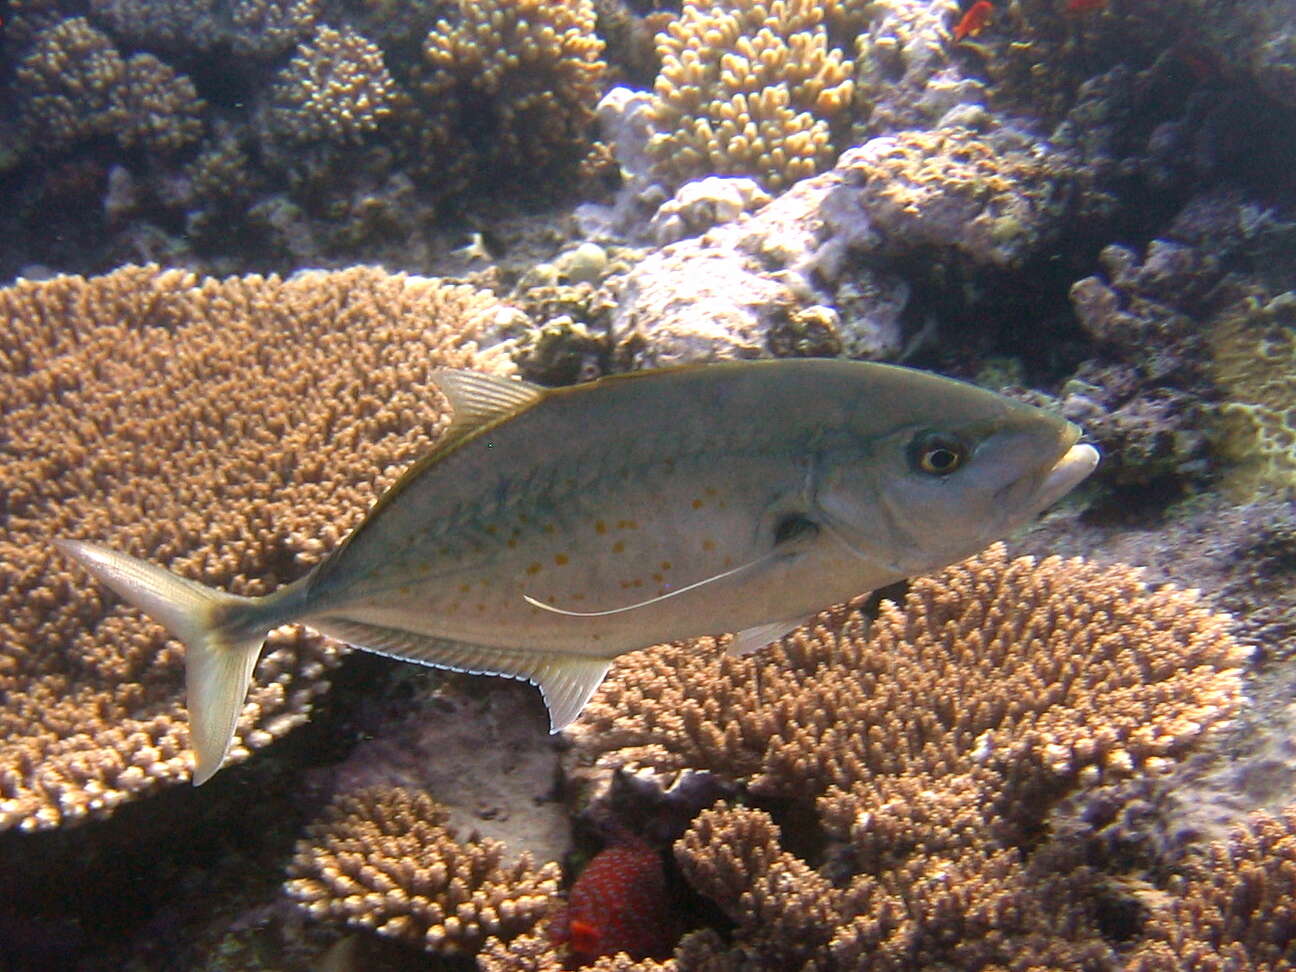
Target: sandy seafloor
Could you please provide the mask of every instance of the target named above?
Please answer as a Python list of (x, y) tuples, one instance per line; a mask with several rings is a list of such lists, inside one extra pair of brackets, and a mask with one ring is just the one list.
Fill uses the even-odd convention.
[[(746, 791), (739, 771), (662, 797), (670, 779), (639, 780), (610, 797), (564, 738), (550, 738), (534, 690), (502, 680), (449, 676), (357, 653), (342, 658), (304, 722), (193, 790), (183, 758), (112, 812), (9, 814), (0, 841), (0, 969), (470, 969), (486, 935), (427, 935), (427, 915), (385, 927), (384, 888), (357, 887), (312, 912), (286, 882), (310, 871), (310, 827), (330, 804), (369, 785), (401, 785), (446, 805), (461, 840), (474, 833), (563, 866), (538, 882), (530, 909), (493, 946), (490, 969), (578, 967), (570, 953), (546, 948), (546, 923), (583, 863), (627, 828), (640, 828), (662, 856), (676, 917), (693, 942), (654, 956), (679, 968), (925, 968), (1296, 969), (1296, 810), (1296, 703), (1296, 9), (1289, 0), (909, 0), (688, 4), (635, 0), (13, 0), (0, 14), (0, 273), (8, 322), (0, 339), (5, 426), (4, 576), (54, 614), (69, 585), (41, 586), (52, 561), (33, 550), (42, 514), (70, 522), (22, 463), (43, 452), (35, 431), (69, 421), (25, 345), (40, 303), (43, 333), (67, 335), (113, 314), (54, 297), (62, 274), (92, 278), (137, 263), (219, 278), (360, 267), (472, 286), (488, 310), (462, 323), (482, 366), (554, 386), (638, 367), (742, 358), (846, 355), (931, 369), (1057, 410), (1082, 425), (1105, 459), (1080, 489), (1008, 542), (1008, 552), (1144, 566), (1146, 581), (1197, 589), (1251, 653), (1243, 674), (1247, 700), (1232, 720), (1152, 772), (1070, 788), (1027, 839), (969, 836), (1036, 868), (1025, 885), (972, 883), (964, 913), (925, 912), (933, 942), (866, 956), (830, 947), (832, 912), (804, 919), (805, 948), (779, 943), (735, 901), (715, 901), (671, 846), (717, 797), (774, 814), (808, 889), (849, 879), (812, 811)], [(49, 789), (42, 755), (68, 743), (94, 765), (97, 710), (71, 708), (26, 734), (15, 700), (93, 638), (142, 636), (112, 626), (50, 644), (16, 614), (0, 621), (0, 803)], [(1042, 846), (1096, 887), (1085, 930), (1050, 952), (1035, 927), (975, 912), (978, 895), (1041, 895)], [(180, 697), (178, 660), (159, 650), (160, 671), (68, 668), (67, 686), (132, 677)], [(350, 523), (363, 511), (362, 469), (318, 473)], [(1200, 871), (1246, 855), (1247, 878), (1204, 892)], [(1269, 841), (1244, 851), (1235, 836), (1257, 810), (1273, 815)], [(240, 576), (291, 577), (251, 555)], [(283, 468), (305, 464), (289, 429)], [(93, 528), (126, 527), (109, 512), (85, 516)], [(337, 539), (323, 530), (309, 549), (317, 560)], [(1231, 907), (1222, 932), (1199, 912)], [(173, 557), (198, 549), (202, 533), (191, 529)], [(814, 908), (768, 892), (779, 909)]]

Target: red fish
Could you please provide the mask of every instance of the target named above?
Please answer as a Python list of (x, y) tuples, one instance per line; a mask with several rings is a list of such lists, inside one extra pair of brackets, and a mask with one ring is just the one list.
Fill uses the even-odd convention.
[(955, 41), (959, 42), (967, 38), (976, 36), (982, 32), (990, 22), (993, 14), (993, 4), (988, 0), (977, 0), (963, 15), (954, 28), (953, 37)]
[(570, 889), (567, 906), (554, 918), (549, 928), (551, 941), (567, 944), (572, 958), (583, 964), (624, 951), (634, 960), (666, 957), (675, 945), (679, 932), (659, 854), (644, 842), (636, 839), (605, 848), (591, 859)]

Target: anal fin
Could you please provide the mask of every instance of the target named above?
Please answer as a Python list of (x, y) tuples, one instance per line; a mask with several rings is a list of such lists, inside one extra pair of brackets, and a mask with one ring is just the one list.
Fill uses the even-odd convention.
[(750, 654), (783, 637), (808, 621), (814, 614), (771, 622), (748, 628), (736, 633), (732, 642), (726, 647), (726, 654), (735, 657), (742, 657)]
[(487, 674), (526, 680), (539, 687), (549, 713), (551, 732), (558, 732), (574, 721), (605, 676), (612, 663), (610, 658), (482, 645), (456, 641), (340, 617), (328, 616), (307, 619), (305, 623), (324, 634), (362, 649), (407, 661), (474, 674)]

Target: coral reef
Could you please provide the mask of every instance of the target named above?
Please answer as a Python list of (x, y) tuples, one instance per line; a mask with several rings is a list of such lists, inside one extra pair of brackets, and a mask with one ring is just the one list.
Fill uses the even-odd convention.
[[(218, 280), (152, 267), (128, 267), (101, 278), (22, 282), (0, 292), (0, 317), (5, 321), (0, 394), (9, 457), (0, 473), (0, 502), (7, 528), (0, 542), (0, 730), (0, 828), (44, 829), (111, 813), (121, 803), (190, 776), (179, 645), (60, 559), (48, 541), (62, 535), (98, 539), (213, 585), (245, 594), (262, 594), (302, 573), (342, 537), (404, 465), (428, 448), (444, 415), (426, 377), (433, 364), (465, 365), (472, 361), (473, 325), (497, 306), (492, 298), (471, 288), (368, 269)], [(260, 661), (231, 756), (239, 760), (304, 720), (340, 648), (296, 627), (277, 629)]]
[(851, 62), (839, 47), (830, 46), (825, 20), (827, 5), (806, 0), (740, 0), (726, 7), (686, 0), (679, 16), (657, 35), (657, 50), (661, 63), (649, 114), (655, 133), (648, 146), (657, 179), (673, 188), (691, 178), (712, 174), (753, 176), (773, 191), (827, 168), (834, 158), (833, 127), (846, 121), (852, 98)]
[[(1097, 915), (1104, 901), (1128, 903), (1118, 885), (1087, 863), (1079, 845), (1049, 829), (1049, 813), (1062, 797), (1107, 781), (1157, 775), (1235, 715), (1241, 702), (1240, 666), (1246, 653), (1228, 634), (1228, 619), (1202, 608), (1195, 594), (1170, 588), (1148, 590), (1132, 569), (1056, 559), (1008, 559), (1002, 546), (912, 585), (902, 606), (884, 602), (871, 628), (856, 604), (838, 606), (753, 659), (733, 659), (696, 642), (624, 658), (573, 730), (576, 762), (667, 772), (694, 767), (744, 782), (747, 807), (725, 800), (695, 817), (673, 850), (688, 886), (717, 905), (735, 925), (728, 945), (706, 930), (687, 935), (675, 952), (676, 967), (838, 968), (892, 970), (923, 968), (1118, 968), (1119, 959)], [(560, 953), (527, 938), (485, 948), (489, 968), (560, 969)]]
[(19, 62), (16, 73), (17, 95), (22, 107), (22, 123), (29, 137), (53, 148), (64, 147), (93, 136), (111, 134), (116, 118), (113, 101), (114, 92), (123, 84), (124, 62), (110, 38), (95, 29), (83, 18), (69, 18), (41, 32), (32, 47)]
[(527, 854), (511, 865), (503, 864), (504, 845), (487, 838), (461, 842), (446, 825), (446, 812), (424, 792), (398, 787), (374, 787), (334, 800), (298, 845), (285, 889), (310, 915), (369, 929), (441, 954), (474, 953), (487, 935), (506, 940), (532, 928), (547, 911), (558, 885), (559, 869), (555, 863), (535, 868)]

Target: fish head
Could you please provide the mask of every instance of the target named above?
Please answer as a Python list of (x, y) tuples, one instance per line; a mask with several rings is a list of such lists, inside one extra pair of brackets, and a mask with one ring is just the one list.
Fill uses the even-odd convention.
[(1025, 523), (1077, 485), (1094, 469), (1100, 456), (1094, 447), (1079, 442), (1080, 428), (1059, 416), (966, 385), (966, 395), (956, 395), (947, 409), (919, 408), (916, 421), (901, 422), (879, 433), (857, 439), (854, 450), (846, 448), (825, 459), (823, 477), (815, 498), (818, 512), (828, 529), (858, 557), (879, 568), (878, 573), (908, 576), (942, 567), (971, 555)]

